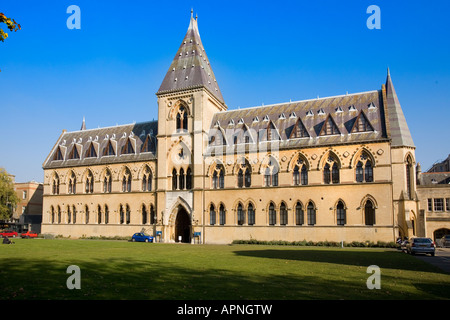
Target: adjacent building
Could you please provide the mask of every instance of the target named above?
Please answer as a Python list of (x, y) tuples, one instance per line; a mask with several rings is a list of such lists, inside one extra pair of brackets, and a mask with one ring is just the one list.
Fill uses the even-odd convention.
[(25, 232), (29, 230), (40, 233), (41, 229), (43, 198), (43, 184), (35, 181), (31, 181), (27, 182), (21, 183), (16, 182), (14, 183), (15, 191), (19, 200), (13, 214), (13, 218), (16, 222), (17, 230), (20, 232)]
[(87, 130), (84, 124), (80, 131), (68, 132), (63, 130), (44, 162), (44, 196), (42, 232), (74, 237), (89, 236), (129, 236), (143, 229), (165, 242), (229, 243), (236, 239), (303, 241), (393, 241), (399, 236), (411, 236), (419, 231), (419, 202), (416, 190), (415, 147), (389, 72), (380, 87), (364, 92), (240, 109), (228, 109), (200, 37), (197, 18), (191, 17), (189, 27), (156, 95), (158, 108), (158, 120)]
[(450, 155), (445, 161), (435, 163), (427, 172), (421, 172), (421, 167), (419, 163), (417, 166), (417, 193), (420, 200), (420, 210), (419, 214), (421, 222), (419, 227), (423, 228), (419, 234), (426, 235), (439, 243), (439, 239), (443, 236), (450, 233), (450, 159)]

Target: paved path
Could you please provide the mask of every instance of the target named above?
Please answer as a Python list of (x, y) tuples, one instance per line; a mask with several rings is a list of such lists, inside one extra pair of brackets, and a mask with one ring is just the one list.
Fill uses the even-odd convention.
[(448, 273), (450, 273), (450, 248), (436, 248), (435, 256), (433, 257), (429, 255), (417, 254), (414, 256), (424, 261), (434, 265)]

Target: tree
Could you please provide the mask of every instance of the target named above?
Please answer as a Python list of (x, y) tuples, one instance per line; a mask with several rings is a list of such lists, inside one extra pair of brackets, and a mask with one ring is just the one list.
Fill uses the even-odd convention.
[[(0, 11), (0, 23), (5, 23), (10, 31), (12, 31), (16, 32), (16, 31), (21, 29), (21, 28), (20, 24), (16, 23), (16, 22), (14, 19), (8, 18), (2, 13)], [(8, 37), (8, 33), (4, 32), (0, 27), (0, 41), (4, 42), (4, 40)]]
[(12, 215), (12, 208), (14, 208), (19, 201), (19, 199), (15, 192), (13, 182), (10, 176), (4, 168), (0, 168), (0, 220), (9, 220)]

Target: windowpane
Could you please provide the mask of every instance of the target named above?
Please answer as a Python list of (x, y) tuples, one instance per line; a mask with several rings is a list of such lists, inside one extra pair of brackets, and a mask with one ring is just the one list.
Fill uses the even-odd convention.
[(308, 205), (307, 209), (307, 213), (308, 225), (315, 225), (316, 223), (316, 209), (315, 209), (313, 204), (310, 202)]
[(219, 215), (220, 221), (220, 225), (225, 225), (226, 221), (226, 217), (225, 210), (223, 205), (221, 205), (219, 209)]
[(245, 173), (245, 187), (250, 187), (251, 185), (251, 173), (250, 168), (247, 167)]
[(223, 167), (220, 171), (219, 178), (219, 188), (223, 189), (224, 187), (224, 172)]
[(306, 167), (305, 164), (302, 168), (301, 173), (301, 184), (304, 185), (308, 185), (308, 172)]
[(192, 175), (190, 167), (187, 169), (186, 178), (186, 189), (190, 190), (191, 188), (192, 190)]
[(218, 185), (218, 175), (217, 171), (214, 171), (212, 181), (212, 185), (213, 189), (217, 189)]
[(331, 181), (330, 176), (330, 167), (328, 163), (327, 163), (324, 168), (323, 175), (324, 183), (326, 184), (330, 184)]
[(182, 190), (185, 188), (185, 177), (183, 168), (180, 169), (179, 178), (179, 189)]
[(356, 181), (359, 182), (363, 182), (364, 177), (363, 174), (363, 166), (362, 162), (358, 162), (358, 163), (356, 167)]
[(293, 174), (293, 184), (295, 185), (299, 185), (300, 183), (300, 177), (299, 168), (297, 165), (294, 167)]
[(269, 225), (275, 225), (276, 223), (276, 212), (273, 204), (271, 203), (269, 207)]
[(126, 224), (130, 224), (131, 214), (129, 206), (127, 204), (126, 209)]
[(336, 209), (337, 217), (337, 225), (345, 225), (346, 223), (346, 211), (343, 203), (341, 202), (339, 202), (337, 206), (337, 211)]
[(107, 205), (105, 205), (105, 217), (104, 221), (105, 219), (105, 224), (108, 224), (109, 222), (109, 210)]
[(372, 202), (369, 200), (368, 200), (365, 205), (364, 211), (365, 215), (365, 224), (368, 225), (374, 225), (375, 223), (375, 209)]
[(237, 213), (238, 225), (243, 225), (245, 221), (245, 217), (242, 209), (242, 205), (240, 203), (238, 206)]
[(151, 205), (150, 208), (150, 222), (151, 224), (155, 224), (156, 222), (156, 216), (155, 211), (153, 205)]
[(270, 168), (266, 168), (265, 170), (264, 179), (264, 185), (266, 186), (270, 186), (271, 184), (271, 177)]
[(303, 225), (304, 223), (304, 214), (302, 206), (299, 202), (296, 205), (296, 225)]
[(288, 221), (288, 216), (286, 206), (283, 202), (280, 207), (280, 225), (287, 225)]
[(365, 181), (368, 182), (373, 182), (373, 170), (372, 165), (370, 161), (367, 161), (366, 163), (365, 170), (365, 174), (364, 172), (365, 177)]
[(339, 183), (340, 178), (339, 177), (339, 169), (337, 164), (336, 161), (333, 165), (332, 170), (332, 182), (335, 183)]
[(277, 172), (273, 174), (272, 177), (272, 186), (278, 186), (278, 172)]
[(215, 225), (216, 223), (216, 213), (213, 205), (211, 205), (210, 208), (210, 225)]
[(142, 191), (147, 191), (147, 178), (144, 174), (142, 181)]
[(255, 223), (255, 212), (252, 204), (249, 204), (248, 209), (248, 225), (254, 225)]
[(147, 224), (148, 216), (145, 205), (142, 205), (142, 224)]
[(444, 211), (444, 199), (442, 198), (435, 198), (434, 201), (434, 211)]
[(86, 204), (85, 209), (85, 223), (88, 224), (89, 222), (90, 215), (89, 208)]
[(238, 173), (238, 187), (241, 188), (243, 187), (243, 172), (241, 168)]

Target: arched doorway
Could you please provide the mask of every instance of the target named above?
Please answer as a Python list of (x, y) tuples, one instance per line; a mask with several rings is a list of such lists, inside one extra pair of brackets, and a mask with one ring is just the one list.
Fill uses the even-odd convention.
[(440, 241), (443, 236), (450, 234), (450, 229), (445, 228), (441, 228), (434, 231), (433, 234), (434, 239), (432, 239), (440, 245)]
[(185, 208), (181, 206), (179, 206), (176, 218), (175, 225), (175, 242), (191, 243), (191, 220), (189, 215)]

